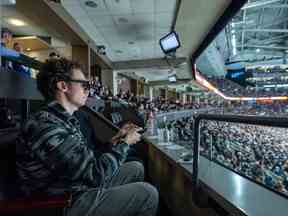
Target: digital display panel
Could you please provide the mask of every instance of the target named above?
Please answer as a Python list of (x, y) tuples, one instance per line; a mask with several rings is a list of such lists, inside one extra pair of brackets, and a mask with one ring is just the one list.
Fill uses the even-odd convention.
[(245, 87), (249, 85), (252, 86), (252, 84), (251, 83), (247, 81), (247, 79), (253, 77), (252, 72), (251, 74), (248, 70), (247, 72), (245, 66), (242, 65), (238, 63), (233, 63), (231, 64), (226, 64), (227, 74), (226, 72), (225, 78), (230, 80), (240, 85)]
[(175, 51), (176, 49), (180, 47), (180, 43), (178, 35), (175, 31), (173, 31), (171, 32), (160, 39), (159, 43), (161, 48), (164, 53), (167, 53)]
[(176, 76), (174, 75), (169, 77), (168, 78), (169, 82), (176, 82), (177, 80)]

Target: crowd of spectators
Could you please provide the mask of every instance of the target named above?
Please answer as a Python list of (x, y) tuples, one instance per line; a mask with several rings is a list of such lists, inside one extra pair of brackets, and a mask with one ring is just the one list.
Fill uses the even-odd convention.
[(283, 96), (287, 96), (287, 90), (285, 86), (283, 87), (268, 87), (265, 85), (282, 84), (287, 84), (287, 80), (278, 81), (277, 79), (273, 81), (275, 82), (261, 82), (257, 83), (253, 86), (248, 86), (250, 85), (245, 86), (245, 87), (238, 84), (237, 83), (227, 79), (224, 77), (215, 77), (209, 76), (211, 77), (207, 77), (208, 81), (227, 96), (234, 97), (262, 97)]
[[(201, 130), (200, 143), (200, 154), (225, 166), (253, 180), (279, 192), (288, 195), (288, 154), (287, 129), (283, 128), (270, 127), (223, 122), (209, 121), (203, 121), (200, 126)], [(173, 142), (183, 146), (191, 150), (194, 141), (193, 132), (193, 116), (166, 122), (166, 127), (170, 132)]]
[(112, 91), (106, 86), (101, 83), (98, 77), (93, 77), (91, 81), (91, 87), (89, 97), (105, 100), (110, 100), (117, 101), (123, 104), (128, 105), (133, 108), (139, 111), (144, 112), (144, 111), (148, 113), (152, 111), (152, 112), (157, 113), (163, 113), (177, 111), (192, 109), (211, 108), (220, 108), (221, 104), (220, 104), (215, 100), (211, 100), (204, 102), (195, 103), (195, 102), (186, 103), (182, 103), (178, 100), (171, 100), (165, 99), (161, 96), (153, 98), (151, 101), (148, 97), (142, 96), (136, 96), (133, 92), (129, 91), (124, 91), (120, 90), (117, 95), (113, 95)]
[(230, 114), (245, 115), (268, 116), (276, 117), (279, 116), (285, 116), (288, 111), (288, 101), (272, 101), (265, 103), (259, 103), (255, 101), (231, 102), (225, 101), (214, 95), (208, 95), (206, 100), (201, 102), (197, 102), (183, 103), (177, 100), (166, 100), (160, 96), (156, 97), (151, 100), (149, 98), (142, 96), (137, 96), (129, 91), (125, 92), (120, 90), (117, 95), (113, 95), (112, 91), (106, 86), (101, 83), (98, 77), (94, 77), (91, 82), (90, 96), (95, 98), (105, 100), (103, 101), (111, 100), (115, 101), (130, 107), (146, 116), (151, 112), (158, 113), (164, 113), (176, 111), (187, 110), (208, 110), (212, 113), (219, 114)]
[(282, 193), (288, 194), (288, 158), (287, 129), (241, 124), (222, 122), (209, 121), (202, 123), (201, 130), (201, 153), (206, 156), (254, 180)]
[(228, 106), (225, 107), (225, 113), (229, 114), (244, 115), (266, 116), (273, 117), (287, 116), (288, 108), (288, 102), (286, 101), (271, 101), (267, 103), (258, 103), (254, 102), (250, 103), (248, 102), (240, 103), (233, 103)]

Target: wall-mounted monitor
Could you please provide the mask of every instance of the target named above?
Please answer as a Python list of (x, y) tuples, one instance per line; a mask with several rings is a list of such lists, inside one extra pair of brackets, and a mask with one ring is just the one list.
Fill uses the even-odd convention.
[(176, 75), (173, 75), (168, 77), (169, 82), (176, 82), (177, 80)]
[(232, 63), (226, 63), (226, 66), (227, 72), (225, 76), (225, 78), (230, 80), (240, 85), (245, 87), (251, 85), (249, 86), (253, 86), (249, 81), (248, 83), (247, 79), (253, 77), (252, 73), (246, 71), (245, 65), (242, 64), (238, 62), (234, 62)]
[(178, 35), (175, 31), (173, 31), (163, 37), (159, 40), (160, 46), (162, 50), (165, 54), (176, 51), (181, 45), (180, 46), (180, 41)]

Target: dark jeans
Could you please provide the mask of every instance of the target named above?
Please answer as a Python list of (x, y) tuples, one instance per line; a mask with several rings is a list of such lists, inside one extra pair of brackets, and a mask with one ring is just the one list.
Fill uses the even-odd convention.
[(96, 188), (83, 193), (72, 206), (66, 210), (67, 216), (115, 216), (151, 216), (156, 215), (158, 204), (158, 191), (150, 184), (143, 182), (144, 176), (144, 169), (141, 163), (134, 161), (132, 162), (128, 162), (122, 165), (117, 175), (112, 180), (110, 186), (102, 191), (101, 195), (97, 197), (98, 191), (100, 191)]

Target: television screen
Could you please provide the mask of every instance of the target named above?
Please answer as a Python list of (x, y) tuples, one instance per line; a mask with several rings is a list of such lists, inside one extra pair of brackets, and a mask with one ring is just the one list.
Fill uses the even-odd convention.
[(245, 87), (249, 85), (251, 86), (252, 84), (247, 81), (247, 79), (252, 77), (254, 76), (250, 73), (246, 71), (245, 65), (242, 65), (244, 64), (237, 62), (232, 63), (226, 64), (227, 74), (226, 72), (225, 78), (230, 80), (240, 85)]
[(176, 82), (177, 80), (176, 76), (174, 74), (173, 76), (169, 76), (168, 78), (169, 82)]
[(246, 80), (251, 77), (252, 77), (251, 74), (247, 73), (244, 67), (241, 69), (227, 70), (227, 72), (225, 78), (237, 83), (240, 85), (245, 87), (249, 85), (252, 86), (254, 86), (249, 82)]
[(171, 32), (163, 37), (159, 40), (160, 46), (162, 50), (165, 54), (170, 52), (174, 51), (180, 47), (180, 43), (179, 38), (176, 32), (174, 31)]

